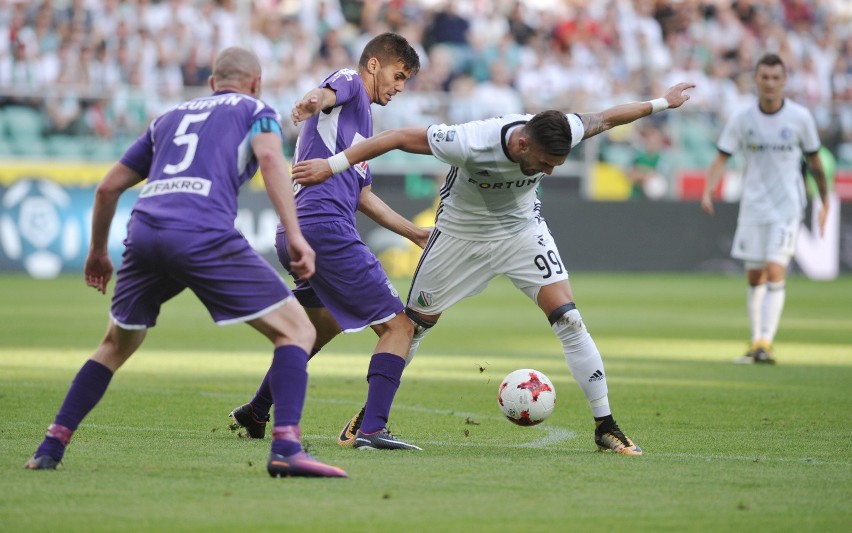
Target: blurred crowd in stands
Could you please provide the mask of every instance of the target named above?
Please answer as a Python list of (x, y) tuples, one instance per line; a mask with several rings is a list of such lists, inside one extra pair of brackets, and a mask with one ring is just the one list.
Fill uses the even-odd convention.
[[(700, 111), (712, 145), (717, 128), (733, 108), (753, 97), (752, 71), (757, 57), (768, 50), (780, 53), (789, 67), (789, 95), (814, 111), (825, 144), (835, 150), (847, 150), (852, 165), (852, 0), (153, 0), (0, 0), (0, 108), (34, 108), (41, 114), (43, 135), (82, 135), (107, 140), (137, 135), (151, 118), (185, 97), (206, 93), (212, 58), (220, 48), (237, 44), (251, 47), (259, 55), (264, 69), (264, 97), (286, 117), (294, 101), (337, 68), (356, 65), (364, 43), (379, 32), (394, 31), (403, 34), (420, 52), (423, 69), (407, 86), (404, 101), (375, 112), (376, 129), (441, 122), (457, 122), (514, 112), (534, 112), (549, 108), (592, 112), (618, 102), (658, 97), (666, 87), (680, 80), (696, 82), (690, 107)], [(655, 133), (639, 129), (635, 141), (655, 137)]]

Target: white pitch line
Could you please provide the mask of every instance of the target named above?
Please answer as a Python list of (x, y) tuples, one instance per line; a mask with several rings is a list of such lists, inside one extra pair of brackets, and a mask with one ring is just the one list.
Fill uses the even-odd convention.
[(530, 442), (518, 443), (495, 442), (493, 438), (488, 441), (456, 441), (452, 442), (442, 441), (429, 441), (417, 440), (416, 444), (427, 444), (435, 446), (478, 447), (484, 446), (504, 448), (513, 448), (542, 449), (557, 445), (575, 438), (577, 434), (567, 429), (551, 426), (537, 428), (546, 432), (545, 436)]

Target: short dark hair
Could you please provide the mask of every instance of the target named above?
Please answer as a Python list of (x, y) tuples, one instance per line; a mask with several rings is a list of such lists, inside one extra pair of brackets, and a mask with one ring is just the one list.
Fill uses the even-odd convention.
[(766, 53), (759, 59), (756, 65), (755, 72), (761, 65), (772, 66), (780, 65), (785, 72), (786, 68), (783, 61), (779, 55), (774, 53)]
[(524, 127), (524, 133), (548, 154), (560, 156), (569, 154), (572, 146), (572, 132), (566, 116), (563, 112), (555, 110), (549, 110), (540, 112), (532, 117)]
[(397, 61), (401, 61), (406, 69), (411, 71), (412, 76), (416, 74), (420, 68), (420, 61), (419, 56), (406, 39), (398, 34), (387, 32), (375, 37), (368, 42), (363, 51), (359, 61), (359, 67), (365, 68), (370, 58), (374, 57), (378, 59), (380, 63), (384, 65), (391, 64)]

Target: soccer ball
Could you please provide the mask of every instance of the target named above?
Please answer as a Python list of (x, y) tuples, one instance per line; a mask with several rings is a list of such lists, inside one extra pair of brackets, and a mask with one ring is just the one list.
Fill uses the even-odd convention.
[(533, 369), (519, 369), (508, 374), (503, 380), (499, 387), (497, 396), (498, 404), (503, 413), (511, 422), (523, 426), (530, 426), (538, 424), (547, 418), (554, 410), (556, 394), (552, 382), (542, 373)]

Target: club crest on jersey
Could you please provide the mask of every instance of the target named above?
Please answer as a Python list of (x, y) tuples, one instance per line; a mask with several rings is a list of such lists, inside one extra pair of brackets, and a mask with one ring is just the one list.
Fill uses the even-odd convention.
[(432, 305), (432, 295), (429, 293), (424, 291), (420, 291), (417, 300), (420, 305), (425, 307)]

